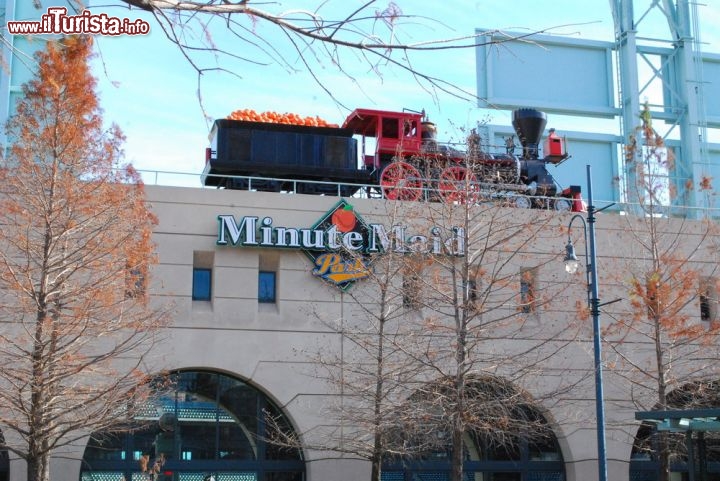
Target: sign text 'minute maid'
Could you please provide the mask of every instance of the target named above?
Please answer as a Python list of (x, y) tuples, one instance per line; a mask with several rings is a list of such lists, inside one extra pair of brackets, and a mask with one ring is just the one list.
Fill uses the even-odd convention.
[(341, 199), (310, 228), (296, 228), (273, 225), (272, 217), (243, 216), (238, 222), (233, 215), (218, 215), (217, 246), (228, 246), (299, 249), (305, 253), (314, 265), (312, 275), (328, 282), (345, 291), (357, 281), (371, 276), (370, 267), (376, 254), (387, 252), (407, 253), (418, 252), (440, 255), (461, 256), (464, 251), (464, 229), (453, 228), (446, 232), (436, 226), (429, 230), (429, 235), (408, 235), (406, 226), (396, 225), (389, 229), (381, 224), (368, 224), (347, 200)]
[(243, 216), (238, 223), (233, 215), (218, 215), (218, 228), (217, 245), (226, 245), (250, 247), (287, 248), (315, 251), (338, 251), (343, 250), (373, 254), (391, 250), (398, 253), (415, 252), (423, 252), (438, 255), (463, 256), (464, 250), (464, 229), (460, 227), (452, 227), (449, 237), (443, 239), (442, 230), (438, 227), (430, 228), (428, 236), (419, 234), (407, 235), (407, 226), (395, 225), (389, 231), (381, 224), (368, 224), (369, 231), (367, 237), (356, 231), (343, 232), (334, 224), (327, 229), (309, 228), (297, 228), (274, 226), (272, 217)]

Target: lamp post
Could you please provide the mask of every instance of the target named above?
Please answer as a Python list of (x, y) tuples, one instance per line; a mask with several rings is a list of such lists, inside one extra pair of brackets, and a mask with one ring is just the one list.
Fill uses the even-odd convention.
[[(591, 170), (591, 166), (587, 165), (588, 202), (587, 213), (587, 221), (582, 215), (577, 214), (572, 217), (568, 225), (568, 242), (566, 246), (565, 268), (568, 273), (572, 274), (577, 271), (579, 264), (570, 235), (573, 223), (577, 218), (582, 222), (585, 241), (586, 278), (588, 303), (592, 317), (594, 350), (596, 417), (597, 429), (598, 471), (598, 481), (607, 481), (607, 465), (605, 439), (605, 422), (602, 371), (602, 350), (600, 333), (599, 314), (600, 303), (598, 296), (598, 290), (594, 224), (596, 211), (593, 204)], [(603, 210), (614, 204), (610, 204), (599, 210)]]

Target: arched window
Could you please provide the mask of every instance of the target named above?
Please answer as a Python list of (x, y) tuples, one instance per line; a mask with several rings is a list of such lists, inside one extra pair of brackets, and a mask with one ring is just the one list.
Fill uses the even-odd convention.
[[(689, 479), (688, 466), (688, 454), (686, 432), (666, 432), (659, 434), (652, 423), (645, 422), (639, 426), (632, 448), (630, 467), (630, 481), (654, 481), (660, 479), (661, 463), (659, 453), (663, 444), (667, 445), (670, 481), (684, 481)], [(699, 381), (686, 384), (670, 392), (667, 396), (666, 407), (656, 406), (654, 410), (664, 411), (709, 409), (720, 407), (720, 381)], [(715, 432), (693, 433), (695, 465), (703, 473), (703, 477), (694, 477), (705, 481), (720, 481), (720, 433)]]
[(155, 479), (160, 481), (303, 481), (305, 469), (302, 454), (299, 449), (284, 449), (265, 442), (265, 420), (270, 416), (291, 432), (290, 423), (270, 400), (258, 390), (244, 382), (223, 374), (206, 371), (186, 371), (172, 374), (173, 390), (167, 396), (148, 406), (146, 411), (138, 420), (142, 428), (130, 434), (93, 433), (84, 454), (80, 481), (135, 481)]
[[(464, 436), (464, 479), (471, 481), (563, 481), (565, 477), (564, 462), (555, 434), (529, 395), (502, 379), (490, 376), (478, 376), (468, 380), (466, 390), (468, 404), (471, 408), (469, 427)], [(401, 430), (387, 436), (394, 450), (405, 454), (385, 459), (382, 470), (383, 481), (446, 481), (450, 478), (452, 449), (448, 415), (452, 398), (449, 391), (452, 380), (434, 382), (428, 389), (420, 391), (410, 399), (412, 407), (404, 411), (418, 414), (402, 416), (407, 420)]]

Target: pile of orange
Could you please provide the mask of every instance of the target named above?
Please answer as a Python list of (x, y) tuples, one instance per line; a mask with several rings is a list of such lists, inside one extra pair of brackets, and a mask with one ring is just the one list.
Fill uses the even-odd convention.
[(258, 112), (253, 109), (240, 109), (232, 112), (227, 118), (231, 120), (235, 120), (272, 123), (311, 126), (320, 127), (338, 127), (338, 124), (330, 124), (323, 119), (317, 116), (314, 117), (308, 116), (303, 117), (294, 113), (280, 113), (272, 111)]

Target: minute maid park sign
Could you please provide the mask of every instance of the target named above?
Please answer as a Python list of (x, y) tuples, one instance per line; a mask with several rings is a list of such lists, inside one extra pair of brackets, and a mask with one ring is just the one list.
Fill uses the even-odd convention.
[(217, 245), (226, 246), (298, 249), (304, 251), (314, 264), (312, 274), (325, 280), (344, 290), (350, 287), (355, 281), (369, 276), (373, 256), (391, 250), (399, 253), (420, 252), (460, 256), (464, 251), (464, 229), (453, 227), (451, 238), (442, 240), (440, 227), (432, 227), (428, 235), (408, 235), (406, 226), (395, 225), (388, 230), (383, 224), (368, 224), (343, 198), (310, 228), (286, 227), (275, 226), (271, 217), (244, 216), (238, 222), (233, 215), (218, 215), (218, 230)]

